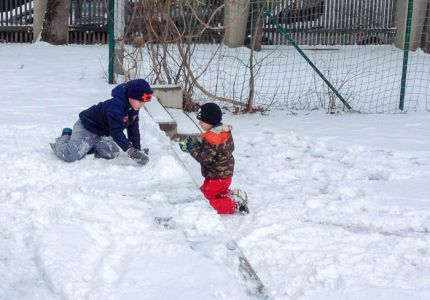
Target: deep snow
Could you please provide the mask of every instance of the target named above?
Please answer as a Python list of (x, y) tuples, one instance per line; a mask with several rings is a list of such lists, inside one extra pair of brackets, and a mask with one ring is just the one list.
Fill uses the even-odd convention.
[(191, 173), (186, 170), (172, 148), (178, 146), (168, 140), (145, 111), (141, 113), (142, 145), (150, 147), (150, 163), (144, 167), (137, 166), (124, 155), (113, 161), (100, 160), (90, 156), (71, 164), (58, 161), (48, 145), (66, 126), (72, 126), (81, 110), (109, 97), (111, 87), (106, 82), (107, 46), (77, 46), (55, 47), (41, 43), (33, 45), (0, 45), (1, 70), (0, 75), (0, 299), (252, 299), (237, 269), (237, 262), (225, 246), (225, 241), (234, 236), (267, 288), (268, 294), (275, 299), (430, 299), (430, 128), (430, 115), (417, 113), (389, 115), (328, 115), (321, 111), (295, 114), (284, 111), (271, 112), (268, 116), (225, 114), (225, 122), (234, 126), (236, 169), (233, 186), (246, 189), (250, 197), (251, 214), (247, 216), (218, 216), (212, 211), (195, 186), (192, 178), (201, 182), (198, 165), (188, 156), (179, 154)]

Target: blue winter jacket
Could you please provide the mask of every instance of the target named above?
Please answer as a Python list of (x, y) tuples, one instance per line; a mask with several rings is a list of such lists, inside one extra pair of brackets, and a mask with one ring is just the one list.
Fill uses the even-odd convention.
[[(111, 94), (113, 98), (92, 106), (79, 114), (79, 117), (84, 127), (92, 133), (102, 136), (111, 136), (121, 149), (125, 151), (131, 147), (141, 149), (140, 141), (139, 122), (139, 111), (135, 111), (130, 105), (126, 93), (126, 87), (124, 83), (114, 88)], [(127, 138), (123, 132), (127, 128)]]

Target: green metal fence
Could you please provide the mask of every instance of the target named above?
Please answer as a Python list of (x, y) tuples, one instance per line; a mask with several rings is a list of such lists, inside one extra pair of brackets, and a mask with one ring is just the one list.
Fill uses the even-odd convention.
[[(426, 53), (428, 49), (428, 23), (430, 3), (418, 9), (413, 7), (414, 1), (374, 0), (315, 0), (249, 1), (248, 26), (242, 47), (230, 48), (223, 44), (228, 24), (222, 13), (214, 17), (207, 8), (223, 12), (226, 8), (217, 1), (201, 1), (194, 2), (192, 7), (187, 6), (190, 1), (171, 1), (168, 6), (160, 6), (157, 13), (155, 5), (140, 8), (135, 5), (133, 9), (143, 21), (138, 29), (134, 28), (130, 40), (140, 37), (139, 47), (131, 43), (123, 48), (125, 59), (121, 68), (126, 78), (143, 77), (157, 84), (180, 84), (195, 101), (220, 100), (239, 105), (248, 106), (251, 101), (253, 108), (300, 110), (325, 109), (329, 112), (352, 111), (367, 113), (389, 113), (430, 110), (430, 55)], [(162, 34), (154, 40), (148, 33), (153, 29), (144, 26), (146, 21), (154, 22), (153, 15), (162, 16), (156, 19), (158, 32)], [(180, 22), (171, 22), (166, 20), (177, 20), (178, 12), (190, 18), (187, 28)], [(192, 32), (183, 31), (190, 28), (190, 24), (201, 24)], [(207, 40), (208, 33), (217, 35), (217, 39)], [(172, 23), (176, 26), (174, 30), (162, 26)], [(201, 20), (209, 20), (207, 24), (202, 24)], [(197, 21), (191, 18), (197, 15)]]

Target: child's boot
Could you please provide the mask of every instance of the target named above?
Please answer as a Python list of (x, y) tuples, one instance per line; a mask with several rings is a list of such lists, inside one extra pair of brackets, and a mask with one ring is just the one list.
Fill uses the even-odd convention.
[[(50, 143), (50, 146), (52, 150), (56, 153), (57, 141), (61, 139), (62, 140), (68, 140), (70, 137), (72, 133), (72, 129), (70, 128), (63, 128), (61, 135), (61, 137), (56, 138), (56, 139), (55, 143)], [(62, 137), (67, 136), (64, 138)]]
[(250, 212), (248, 205), (248, 200), (247, 193), (239, 189), (235, 189), (230, 192), (236, 204), (236, 211), (241, 213), (244, 214), (249, 214)]
[(61, 136), (68, 135), (69, 137), (72, 133), (72, 129), (70, 128), (63, 128)]

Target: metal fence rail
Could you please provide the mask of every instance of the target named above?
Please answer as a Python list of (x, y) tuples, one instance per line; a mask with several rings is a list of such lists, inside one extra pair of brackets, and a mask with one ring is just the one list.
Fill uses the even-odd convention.
[(69, 20), (69, 43), (74, 44), (106, 44), (108, 40), (107, 33), (108, 35), (107, 24), (108, 19), (106, 6), (107, 4), (105, 0), (73, 0), (70, 11)]
[[(107, 33), (107, 13), (105, 0), (72, 0), (69, 18), (69, 43), (74, 44), (95, 44), (99, 43), (104, 44), (108, 42)], [(33, 40), (33, 6), (34, 0), (0, 0), (0, 43), (31, 43)]]
[[(390, 44), (396, 29), (394, 25), (396, 0), (279, 0), (269, 8), (279, 23), (294, 39), (300, 45), (341, 45), (364, 44)], [(108, 0), (72, 0), (70, 12), (70, 30), (69, 35), (70, 43), (87, 44), (107, 42), (107, 10)], [(33, 0), (1, 0), (0, 5), (0, 42), (31, 42), (33, 38)], [(280, 33), (273, 21), (266, 18), (263, 27), (263, 44), (289, 44), (285, 37)], [(196, 43), (209, 43), (220, 42), (222, 33), (215, 30), (207, 30)], [(202, 11), (202, 16), (209, 13), (208, 8), (215, 9), (223, 1), (211, 0), (210, 5), (206, 5)], [(184, 12), (177, 10), (173, 4), (172, 18), (180, 20)], [(213, 21), (214, 25), (224, 22), (221, 14)], [(197, 13), (199, 8), (195, 8)]]
[[(293, 39), (300, 45), (342, 45), (365, 44), (390, 44), (393, 36), (396, 30), (394, 25), (395, 17), (395, 6), (396, 0), (282, 0), (271, 7), (271, 13), (275, 16), (276, 20), (283, 28), (286, 32), (290, 33)], [(274, 22), (266, 18), (263, 31), (264, 39), (265, 44), (288, 44), (287, 38), (278, 31)]]
[(32, 25), (32, 16), (33, 0), (2, 0), (0, 3), (0, 26), (21, 26)]
[(3, 42), (25, 43), (32, 42), (33, 38), (33, 17), (32, 13), (33, 5), (33, 1), (29, 0), (2, 0), (0, 3), (0, 43)]

